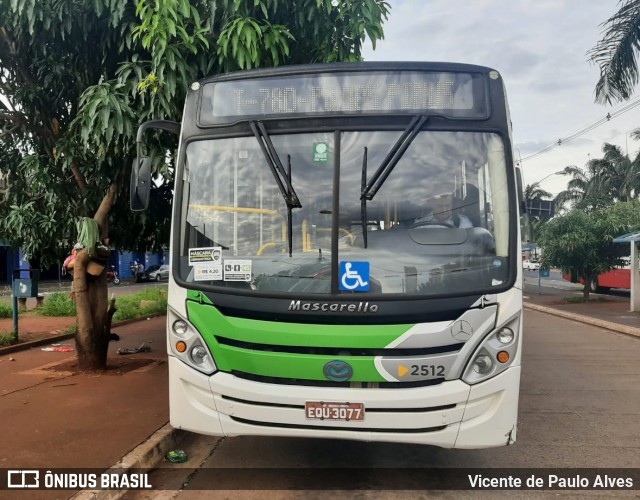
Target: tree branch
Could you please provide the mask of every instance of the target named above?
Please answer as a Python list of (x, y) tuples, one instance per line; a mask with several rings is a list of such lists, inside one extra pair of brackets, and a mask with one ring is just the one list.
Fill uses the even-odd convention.
[(14, 67), (26, 84), (33, 85), (34, 81), (30, 74), (22, 65), (18, 60), (14, 41), (10, 37), (7, 31), (4, 27), (0, 27), (0, 35), (6, 45), (8, 50), (8, 54), (15, 62)]
[(85, 178), (79, 169), (76, 162), (72, 161), (70, 168), (77, 185), (78, 185), (79, 189), (83, 192), (87, 189), (87, 183)]
[(1, 132), (0, 133), (0, 139), (4, 139), (6, 137), (10, 136), (15, 132), (20, 129), (20, 124), (15, 124), (14, 126)]
[(97, 222), (100, 229), (100, 239), (103, 240), (108, 238), (108, 215), (115, 201), (117, 194), (117, 184), (111, 184), (107, 193), (103, 199), (94, 217)]
[(28, 122), (28, 117), (21, 113), (13, 111), (4, 112), (0, 111), (0, 119), (14, 123), (18, 123), (27, 124)]

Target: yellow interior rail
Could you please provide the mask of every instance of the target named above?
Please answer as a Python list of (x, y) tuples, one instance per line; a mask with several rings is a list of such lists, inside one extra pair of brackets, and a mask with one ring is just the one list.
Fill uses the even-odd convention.
[[(210, 205), (190, 204), (188, 209), (194, 209), (210, 211), (216, 211), (234, 213), (244, 213), (268, 215), (274, 217), (281, 218), (281, 234), (282, 242), (286, 242), (287, 240), (286, 222), (281, 213), (275, 210), (262, 208), (238, 207), (230, 206)], [(268, 248), (275, 246), (275, 241), (264, 244), (258, 251), (258, 255), (262, 254), (261, 252)]]
[[(281, 242), (285, 243), (287, 239), (286, 221), (280, 212), (272, 209), (211, 205), (190, 204), (189, 209), (235, 213), (241, 213), (260, 214), (280, 218), (281, 220)], [(314, 250), (312, 247), (312, 237), (309, 228), (309, 223), (307, 219), (304, 219), (302, 225), (302, 234), (303, 252), (309, 252)], [(272, 235), (272, 241), (263, 244), (257, 251), (257, 255), (262, 255), (266, 250), (276, 247), (275, 235)], [(351, 232), (344, 228), (339, 228), (339, 233), (349, 237), (352, 245), (355, 243), (355, 237)], [(315, 228), (316, 233), (326, 232), (330, 232), (332, 228)]]

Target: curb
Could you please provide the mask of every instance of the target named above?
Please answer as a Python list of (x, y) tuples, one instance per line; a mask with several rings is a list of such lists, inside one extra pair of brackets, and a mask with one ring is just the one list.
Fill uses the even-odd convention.
[(73, 338), (75, 334), (68, 333), (70, 334), (62, 334), (44, 338), (32, 341), (0, 347), (0, 355), (8, 354), (25, 350), (58, 341), (65, 340)]
[[(178, 445), (186, 434), (186, 432), (172, 427), (169, 422), (155, 432), (144, 442), (139, 445), (123, 457), (111, 467), (104, 472), (107, 473), (120, 474), (134, 472), (134, 469), (148, 469), (154, 467), (164, 456), (169, 451)], [(81, 490), (70, 498), (74, 500), (117, 500), (131, 490), (121, 489), (123, 490)]]
[[(54, 335), (33, 341), (0, 347), (0, 356), (25, 350), (47, 344), (57, 342), (57, 341), (70, 339), (75, 337), (75, 333), (64, 334)], [(112, 324), (111, 328), (113, 329), (133, 323), (146, 320), (149, 318), (165, 315), (167, 313), (153, 313), (138, 318), (134, 318), (125, 320)]]
[(594, 326), (617, 332), (622, 333), (640, 338), (640, 328), (633, 327), (599, 319), (590, 316), (586, 316), (560, 310), (535, 304), (524, 302), (524, 307), (533, 310), (553, 315)]

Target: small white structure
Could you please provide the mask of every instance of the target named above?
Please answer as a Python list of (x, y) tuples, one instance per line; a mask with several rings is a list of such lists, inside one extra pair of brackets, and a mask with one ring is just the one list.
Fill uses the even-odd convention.
[(638, 241), (640, 241), (640, 230), (622, 235), (613, 239), (614, 243), (630, 243), (630, 311), (640, 311), (640, 271), (638, 245)]

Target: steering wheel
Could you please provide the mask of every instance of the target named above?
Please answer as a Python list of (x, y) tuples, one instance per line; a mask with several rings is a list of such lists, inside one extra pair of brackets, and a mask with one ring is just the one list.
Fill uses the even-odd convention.
[(447, 222), (435, 220), (426, 220), (424, 221), (420, 221), (413, 223), (411, 227), (414, 228), (429, 226), (435, 227), (456, 228), (452, 223)]

